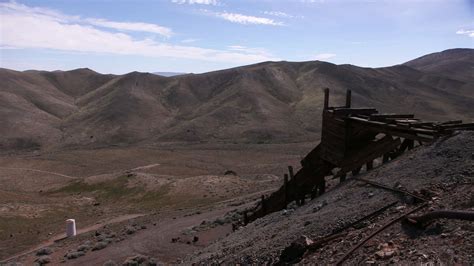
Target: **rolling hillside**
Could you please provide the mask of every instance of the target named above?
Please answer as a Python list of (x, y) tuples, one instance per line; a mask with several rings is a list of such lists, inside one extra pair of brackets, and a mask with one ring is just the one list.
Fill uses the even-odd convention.
[(0, 88), (0, 147), (5, 150), (20, 149), (43, 149), (79, 146), (125, 145), (142, 142), (171, 142), (175, 141), (260, 143), (273, 142), (314, 141), (318, 138), (322, 103), (322, 88), (327, 87), (332, 89), (330, 102), (342, 104), (345, 90), (352, 89), (354, 106), (373, 106), (385, 112), (410, 112), (429, 120), (442, 120), (453, 119), (474, 120), (474, 100), (473, 49), (454, 49), (421, 57), (401, 65), (382, 68), (365, 68), (349, 65), (336, 65), (320, 61), (300, 62), (269, 62), (201, 74), (191, 74), (169, 77), (135, 72), (118, 76), (100, 74), (88, 69), (49, 72), (39, 71), (21, 72), (0, 68), (1, 83)]

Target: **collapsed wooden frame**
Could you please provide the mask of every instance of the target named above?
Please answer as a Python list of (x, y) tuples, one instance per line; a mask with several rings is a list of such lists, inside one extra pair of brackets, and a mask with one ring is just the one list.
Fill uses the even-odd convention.
[[(260, 204), (253, 210), (244, 213), (244, 224), (270, 213), (285, 209), (290, 202), (294, 201), (298, 204), (303, 204), (307, 194), (313, 198), (325, 193), (326, 185), (325, 177), (331, 175), (343, 182), (346, 178), (347, 173), (352, 173), (352, 177), (358, 174), (364, 165), (367, 171), (372, 170), (374, 159), (381, 158), (384, 164), (408, 150), (414, 149), (416, 143), (420, 145), (432, 142), (442, 136), (446, 136), (457, 130), (474, 130), (474, 123), (464, 123), (460, 120), (456, 120), (441, 122), (430, 122), (417, 119), (414, 114), (388, 114), (380, 113), (374, 108), (352, 108), (352, 92), (347, 89), (345, 105), (340, 107), (329, 107), (329, 91), (327, 87), (324, 91), (324, 104), (321, 137), (320, 143), (310, 152), (304, 158), (301, 162), (301, 168), (295, 175), (292, 167), (288, 166), (289, 173), (284, 175), (284, 185), (266, 198), (262, 195)], [(334, 175), (333, 170), (338, 170)]]

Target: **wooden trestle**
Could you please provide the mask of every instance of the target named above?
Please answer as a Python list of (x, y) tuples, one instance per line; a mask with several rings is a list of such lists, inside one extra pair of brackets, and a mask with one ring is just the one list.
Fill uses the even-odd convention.
[[(325, 193), (325, 176), (335, 175), (341, 182), (345, 180), (347, 173), (351, 173), (356, 176), (364, 165), (367, 171), (373, 169), (373, 161), (381, 156), (383, 164), (395, 158), (405, 151), (414, 148), (415, 142), (419, 145), (432, 142), (442, 136), (448, 135), (457, 130), (474, 130), (474, 123), (464, 123), (460, 120), (441, 122), (427, 122), (416, 119), (414, 114), (381, 114), (374, 108), (351, 108), (351, 91), (347, 90), (345, 106), (339, 107), (329, 107), (329, 89), (325, 88), (324, 93), (324, 106), (322, 124), (321, 141), (312, 151), (307, 154), (301, 162), (301, 169), (294, 175), (293, 168), (289, 166), (289, 173), (284, 175), (284, 185), (265, 199), (263, 195), (259, 206), (244, 215), (245, 219), (244, 223), (250, 222), (269, 213), (275, 212), (286, 208), (288, 203), (295, 201), (299, 204), (303, 204), (307, 194), (313, 198)], [(334, 174), (334, 169), (338, 171)]]

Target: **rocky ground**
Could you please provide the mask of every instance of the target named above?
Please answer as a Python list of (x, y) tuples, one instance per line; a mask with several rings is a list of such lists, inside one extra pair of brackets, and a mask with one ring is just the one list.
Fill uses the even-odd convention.
[[(233, 158), (223, 156), (219, 162), (221, 169), (234, 169), (244, 177), (233, 174), (171, 177), (160, 171), (161, 162), (136, 164), (122, 173), (130, 176), (126, 183), (116, 183), (133, 190), (138, 187), (145, 187), (139, 193), (158, 192), (165, 183), (167, 196), (155, 198), (161, 205), (146, 205), (146, 197), (136, 202), (113, 197), (109, 198), (91, 190), (68, 190), (60, 192), (93, 199), (89, 204), (102, 211), (88, 213), (89, 217), (100, 214), (102, 218), (94, 217), (97, 222), (80, 228), (78, 237), (58, 240), (60, 235), (40, 238), (40, 242), (5, 260), (4, 263), (17, 264), (117, 265), (194, 264), (289, 264), (293, 263), (314, 264), (335, 264), (339, 262), (347, 265), (362, 264), (473, 264), (474, 226), (472, 222), (455, 220), (437, 220), (422, 230), (396, 218), (414, 210), (413, 216), (436, 210), (474, 210), (473, 184), (474, 178), (474, 133), (464, 132), (427, 146), (417, 147), (387, 164), (376, 163), (373, 170), (348, 179), (342, 183), (328, 176), (328, 192), (300, 207), (293, 203), (285, 210), (268, 215), (240, 228), (234, 228), (233, 223), (242, 220), (242, 211), (255, 206), (261, 194), (269, 194), (281, 184), (281, 179), (272, 175), (263, 175), (270, 169), (283, 172), (286, 165), (276, 165), (284, 158), (274, 155), (275, 149), (258, 152), (266, 158), (247, 158), (256, 151), (235, 151), (245, 163), (228, 167)], [(78, 180), (88, 185), (115, 183), (118, 179), (112, 175), (97, 173)], [(201, 152), (200, 160), (188, 162), (188, 170), (205, 168), (211, 165), (212, 158), (218, 158), (214, 152)], [(294, 165), (299, 160), (297, 154), (305, 151), (301, 150), (286, 151), (287, 160)], [(113, 216), (114, 212), (105, 212), (110, 208), (118, 209), (122, 206), (136, 211)], [(366, 181), (373, 181), (398, 190), (412, 192), (413, 196), (372, 185)], [(0, 239), (9, 246), (20, 238), (15, 235), (11, 238)], [(191, 200), (182, 205), (174, 205), (186, 194)], [(253, 161), (258, 162), (251, 171), (245, 172), (245, 167)], [(36, 221), (44, 214), (37, 212), (38, 217), (23, 218)], [(203, 195), (207, 195), (214, 200), (205, 201)], [(359, 243), (363, 244), (349, 253)], [(51, 170), (43, 166), (42, 171)], [(58, 221), (64, 223), (62, 215)], [(69, 176), (73, 173), (62, 172)], [(416, 199), (423, 198), (426, 202)]]
[[(347, 265), (362, 264), (424, 264), (429, 263), (440, 264), (462, 264), (466, 265), (474, 263), (474, 224), (468, 221), (450, 220), (443, 219), (437, 220), (424, 229), (418, 229), (405, 223), (398, 221), (387, 227), (381, 228), (398, 217), (414, 209), (419, 208), (413, 215), (423, 214), (434, 210), (474, 210), (473, 184), (474, 178), (474, 133), (464, 132), (447, 139), (442, 139), (430, 146), (422, 146), (406, 153), (392, 162), (377, 167), (373, 170), (356, 177), (377, 182), (392, 188), (411, 192), (427, 200), (425, 205), (412, 197), (371, 185), (353, 178), (339, 184), (332, 179), (333, 187), (325, 194), (300, 207), (293, 205), (286, 210), (268, 215), (241, 228), (227, 237), (187, 257), (183, 262), (187, 264), (193, 263), (202, 264), (221, 263), (264, 264), (284, 263), (333, 264), (340, 262)], [(353, 252), (345, 256), (349, 250), (379, 229), (383, 229)], [(334, 236), (334, 239), (318, 245), (318, 241), (328, 236)], [(354, 224), (358, 220), (377, 211), (381, 211)]]

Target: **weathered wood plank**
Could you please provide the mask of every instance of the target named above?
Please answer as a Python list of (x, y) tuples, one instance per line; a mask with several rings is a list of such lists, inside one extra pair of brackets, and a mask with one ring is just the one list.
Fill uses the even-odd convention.
[(383, 113), (381, 114), (374, 114), (370, 115), (370, 120), (383, 120), (393, 118), (398, 119), (403, 118), (408, 119), (413, 118), (416, 116), (413, 114), (393, 114)]
[(356, 115), (361, 114), (370, 115), (378, 113), (378, 111), (374, 108), (347, 108), (343, 107), (345, 108), (338, 108), (333, 110), (332, 112), (336, 115)]
[(355, 169), (360, 166), (372, 161), (377, 158), (387, 153), (396, 149), (401, 143), (399, 138), (394, 139), (390, 136), (387, 136), (378, 141), (373, 142), (364, 149), (359, 150), (355, 151), (351, 154), (346, 155), (346, 158), (342, 164), (340, 165), (341, 169), (338, 174), (341, 173), (346, 173), (351, 171)]
[(473, 123), (455, 124), (440, 125), (439, 127), (446, 130), (447, 129), (467, 129), (474, 128), (474, 121)]
[(452, 120), (448, 121), (445, 121), (439, 124), (441, 125), (456, 124), (462, 124), (462, 120)]
[[(363, 128), (368, 129), (375, 131), (379, 133), (384, 133), (405, 138), (407, 138), (419, 141), (430, 142), (434, 139), (430, 136), (436, 135), (434, 134), (438, 132), (435, 130), (422, 129), (406, 128), (408, 129), (402, 128), (397, 128), (396, 125), (392, 125), (381, 122), (375, 121), (368, 121), (368, 120), (356, 117), (347, 118), (356, 123), (352, 125), (357, 125)], [(429, 135), (427, 136), (420, 136), (419, 134)]]

